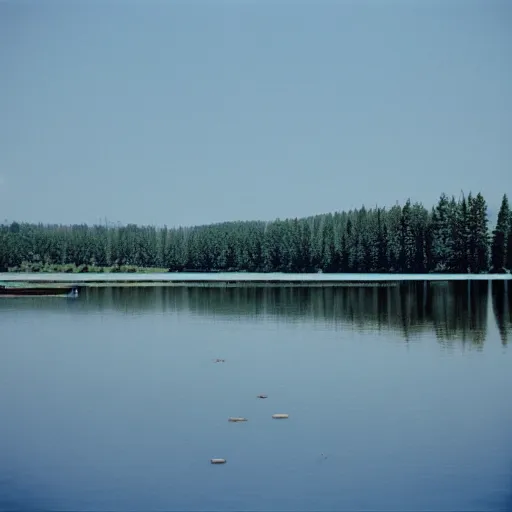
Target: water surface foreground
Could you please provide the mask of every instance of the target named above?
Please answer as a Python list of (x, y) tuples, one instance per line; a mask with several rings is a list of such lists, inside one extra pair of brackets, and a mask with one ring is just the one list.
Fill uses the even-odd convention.
[[(406, 283), (394, 288), (85, 288), (78, 299), (22, 298), (0, 300), (0, 510), (146, 511), (167, 510), (264, 510), (268, 511), (415, 510), (512, 510), (512, 362), (511, 358), (512, 298), (510, 283), (484, 281), (472, 283)], [(210, 465), (210, 458), (226, 458), (226, 465)], [(288, 419), (272, 420), (274, 413), (289, 413)], [(228, 422), (228, 417), (246, 417), (248, 422)]]

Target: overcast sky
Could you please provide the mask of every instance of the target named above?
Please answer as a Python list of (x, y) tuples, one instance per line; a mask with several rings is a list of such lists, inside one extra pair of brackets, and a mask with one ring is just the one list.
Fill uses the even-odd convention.
[(491, 206), (499, 205), (503, 192), (512, 192), (512, 2), (508, 1), (312, 1), (79, 1), (53, 2), (37, 0), (0, 2), (0, 219), (67, 223), (108, 221), (145, 224), (190, 225), (229, 220), (268, 219), (301, 216), (376, 204), (387, 207), (410, 198), (431, 206), (443, 191), (450, 195), (480, 190)]

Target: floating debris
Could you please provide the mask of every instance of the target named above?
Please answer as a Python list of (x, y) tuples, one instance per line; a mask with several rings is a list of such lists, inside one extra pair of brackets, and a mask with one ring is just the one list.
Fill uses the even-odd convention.
[(272, 418), (277, 419), (285, 419), (289, 417), (289, 415), (287, 414), (274, 414), (273, 413)]
[(230, 422), (244, 422), (248, 421), (248, 419), (243, 417), (229, 417), (228, 420)]
[(226, 459), (220, 458), (214, 458), (212, 459), (211, 460), (211, 464), (225, 464), (227, 462)]
[(265, 399), (268, 398), (268, 395), (264, 394), (259, 394), (261, 395), (257, 395), (257, 398), (261, 399)]
[(224, 363), (225, 361), (225, 359), (220, 359), (218, 358), (213, 361), (216, 363)]

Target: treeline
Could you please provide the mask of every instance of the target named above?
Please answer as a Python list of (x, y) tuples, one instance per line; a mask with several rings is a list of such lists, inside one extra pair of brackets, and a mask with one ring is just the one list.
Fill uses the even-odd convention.
[(370, 272), (418, 273), (439, 272), (462, 273), (504, 272), (512, 267), (512, 218), (506, 194), (503, 198), (495, 229), (491, 234), (488, 229), (487, 206), (482, 194), (455, 199), (442, 194), (436, 206), (429, 210), (419, 203), (408, 202), (388, 208), (367, 208), (297, 219), (221, 223), (187, 228), (160, 228), (131, 225), (119, 227), (76, 225), (71, 226), (16, 223), (0, 225), (0, 269), (17, 269), (43, 270), (53, 265), (81, 266), (84, 271), (89, 267), (105, 267), (114, 271), (126, 266), (145, 268), (155, 267), (178, 271), (317, 272)]

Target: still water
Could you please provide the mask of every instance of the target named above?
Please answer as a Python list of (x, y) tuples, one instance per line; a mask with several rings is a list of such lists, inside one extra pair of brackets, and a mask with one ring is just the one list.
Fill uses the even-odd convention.
[[(391, 288), (89, 288), (76, 300), (54, 298), (0, 299), (0, 510), (119, 511), (147, 510), (261, 510), (274, 511), (409, 510), (512, 510), (512, 368), (512, 283), (498, 282), (450, 283), (414, 282)], [(246, 423), (228, 423), (229, 416), (246, 416)], [(227, 458), (226, 465), (210, 465), (213, 457)], [(273, 413), (288, 413), (288, 420), (272, 420)], [(255, 397), (260, 393), (268, 394), (266, 401)]]

